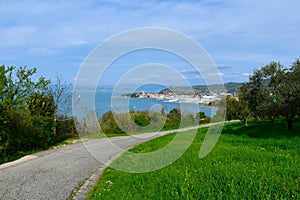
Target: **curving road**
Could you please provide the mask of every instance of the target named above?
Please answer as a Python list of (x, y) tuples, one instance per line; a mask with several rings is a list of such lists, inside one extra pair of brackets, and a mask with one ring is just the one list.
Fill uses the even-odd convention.
[[(0, 199), (32, 199), (65, 199), (69, 198), (71, 193), (87, 178), (104, 163), (114, 158), (119, 154), (130, 147), (149, 140), (175, 131), (173, 130), (156, 133), (149, 133), (140, 135), (137, 137), (133, 137), (127, 136), (111, 138), (106, 138), (88, 141), (82, 143), (78, 143), (59, 148), (37, 153), (26, 157), (14, 162), (0, 165)], [(86, 149), (86, 145), (90, 151), (94, 150), (101, 153), (101, 162), (97, 161)], [(176, 130), (176, 132), (199, 128), (200, 126)], [(112, 142), (121, 148), (114, 147), (110, 144)]]

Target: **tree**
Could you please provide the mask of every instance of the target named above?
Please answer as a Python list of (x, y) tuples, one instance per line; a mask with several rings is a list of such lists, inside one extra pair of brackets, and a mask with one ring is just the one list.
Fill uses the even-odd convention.
[(296, 91), (295, 96), (296, 97), (295, 101), (295, 105), (297, 109), (296, 110), (297, 115), (300, 116), (300, 78), (299, 80), (300, 74), (300, 59), (299, 59), (295, 60), (295, 61), (292, 66), (292, 79), (294, 83), (294, 87), (296, 87)]
[(248, 106), (249, 105), (247, 100), (249, 89), (249, 85), (246, 83), (239, 87), (238, 91), (239, 97), (237, 101), (236, 114), (236, 118), (240, 120), (244, 123), (245, 126), (248, 126), (248, 120), (252, 115), (252, 114)]
[(206, 116), (205, 112), (198, 112), (195, 119), (199, 122), (199, 124), (205, 123), (209, 123), (211, 119), (209, 118), (211, 117)]
[(235, 99), (230, 96), (226, 96), (226, 120), (228, 120), (229, 121), (237, 118), (238, 107), (239, 102)]
[(48, 93), (34, 93), (30, 95), (26, 102), (27, 107), (30, 112), (32, 115), (45, 116), (54, 117), (55, 107), (54, 103), (53, 96)]
[(180, 127), (182, 116), (180, 110), (179, 110), (175, 108), (171, 110), (167, 115), (166, 121), (164, 127), (164, 129), (176, 129)]
[(259, 119), (264, 118), (268, 118), (274, 121), (275, 118), (279, 116), (279, 109), (277, 101), (279, 101), (279, 93), (280, 84), (282, 80), (284, 72), (284, 67), (278, 62), (270, 62), (269, 64), (263, 67), (259, 70), (255, 70), (253, 75), (249, 77), (249, 83), (247, 84), (247, 88), (244, 88), (243, 100), (247, 103), (248, 107), (253, 114), (255, 118)]
[(54, 121), (54, 115), (55, 109), (53, 97), (51, 94), (43, 92), (38, 92), (40, 93), (34, 93), (30, 95), (26, 102), (27, 110), (29, 111), (31, 120), (36, 127), (35, 132), (40, 132), (40, 134), (39, 138), (35, 138), (36, 142), (42, 143), (42, 139), (44, 141), (43, 144), (44, 146), (48, 146), (49, 144), (53, 144), (55, 139), (54, 130), (55, 126)]
[(255, 70), (253, 75), (249, 79), (249, 83), (245, 84), (244, 92), (241, 93), (241, 98), (247, 105), (249, 109), (257, 119), (264, 118), (268, 118), (274, 121), (276, 117), (283, 116), (288, 124), (288, 130), (293, 130), (293, 120), (295, 116), (299, 113), (300, 101), (300, 83), (299, 79), (300, 75), (300, 61), (298, 58), (292, 65), (289, 69), (286, 68), (278, 62), (271, 62), (267, 65), (263, 67), (259, 70)]
[(262, 76), (261, 71), (257, 70), (255, 70), (253, 75), (249, 77), (250, 80), (248, 85), (247, 86), (248, 91), (244, 94), (244, 98), (248, 100), (247, 101), (249, 108), (252, 112), (254, 115), (254, 117), (259, 119), (261, 116), (261, 106), (263, 101), (262, 88), (263, 83), (262, 82)]
[(113, 111), (109, 111), (105, 113), (104, 113), (100, 119), (99, 121), (100, 121), (101, 130), (105, 133), (125, 133), (124, 131), (120, 129), (114, 118), (114, 115), (117, 115), (112, 112)]
[(284, 79), (285, 70), (283, 65), (282, 65), (278, 62), (271, 62), (271, 63), (267, 65), (261, 69), (263, 75), (263, 79), (265, 87), (264, 100), (264, 117), (271, 119), (274, 123), (275, 118), (276, 118), (280, 115), (280, 111), (279, 104), (281, 100), (282, 102), (282, 98), (279, 93), (281, 89), (281, 84)]
[(290, 69), (285, 70), (285, 73), (281, 74), (281, 78), (279, 83), (278, 92), (278, 101), (280, 108), (280, 114), (285, 117), (286, 122), (287, 120), (288, 126), (288, 130), (292, 130), (293, 128), (293, 120), (299, 111), (300, 103), (300, 79), (299, 81), (300, 73), (300, 61), (298, 58), (292, 65)]
[(226, 104), (226, 98), (225, 96), (220, 99), (221, 100), (217, 100), (213, 102), (212, 101), (210, 105), (215, 106), (218, 108), (216, 115), (212, 117), (214, 118), (211, 120), (217, 122), (220, 121), (220, 122), (226, 120), (227, 105)]
[(19, 68), (13, 66), (7, 67), (3, 65), (0, 68), (0, 147), (0, 163), (7, 160), (9, 157), (20, 154), (19, 152), (29, 151), (31, 150), (45, 148), (52, 144), (53, 140), (53, 113), (51, 110), (53, 107), (51, 95), (47, 94), (46, 91), (47, 85), (51, 82), (43, 77), (41, 77), (36, 81), (34, 81), (34, 76), (36, 73), (36, 68), (19, 67)]
[[(72, 103), (71, 102), (72, 98), (71, 89), (71, 85), (65, 82), (60, 74), (57, 74), (56, 77), (55, 83), (48, 86), (48, 90), (54, 100), (54, 104), (55, 110), (54, 109), (55, 129), (55, 135), (60, 135), (63, 131), (59, 129), (67, 130), (64, 126), (75, 124), (74, 119), (70, 118), (69, 115), (71, 111), (72, 107)], [(73, 128), (69, 127), (67, 129), (73, 130)]]
[[(243, 98), (247, 98), (244, 92), (244, 91), (247, 86), (248, 85), (244, 84), (239, 88), (239, 98), (238, 100), (229, 96), (223, 97), (220, 101), (216, 103), (221, 109), (219, 109), (217, 115), (224, 116), (225, 116), (225, 119), (229, 121), (234, 119), (238, 119), (243, 122), (246, 127), (248, 124), (248, 120), (251, 115), (251, 113), (246, 103)], [(224, 106), (225, 104), (226, 102), (226, 107)]]
[(53, 96), (55, 104), (55, 114), (56, 118), (63, 118), (68, 115), (70, 114), (72, 107), (71, 103), (72, 95), (70, 89), (71, 91), (71, 85), (66, 83), (63, 79), (62, 76), (63, 75), (57, 74), (56, 77), (54, 84), (49, 85), (48, 88), (49, 93)]
[(50, 82), (50, 81), (45, 79), (44, 77), (40, 77), (36, 82), (32, 80), (32, 76), (37, 72), (37, 68), (28, 69), (26, 66), (17, 68), (13, 66), (7, 67), (3, 65), (0, 68), (0, 102), (4, 103), (4, 104), (13, 106), (15, 107), (24, 106), (27, 98), (33, 93), (45, 90)]

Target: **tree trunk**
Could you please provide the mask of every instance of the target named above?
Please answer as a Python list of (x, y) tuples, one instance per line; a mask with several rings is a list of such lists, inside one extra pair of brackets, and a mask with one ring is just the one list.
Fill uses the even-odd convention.
[(272, 116), (271, 120), (274, 125), (275, 123), (275, 117)]
[(293, 119), (288, 119), (286, 120), (288, 124), (288, 129), (289, 131), (293, 130)]
[(260, 117), (258, 116), (256, 117), (257, 123), (257, 125), (260, 125)]
[(248, 126), (248, 119), (246, 118), (243, 120), (244, 126)]

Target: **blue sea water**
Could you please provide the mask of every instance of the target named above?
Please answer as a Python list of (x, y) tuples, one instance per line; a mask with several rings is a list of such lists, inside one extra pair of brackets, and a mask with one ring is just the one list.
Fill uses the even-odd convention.
[[(126, 90), (117, 92), (117, 94), (113, 93), (112, 89), (98, 89), (95, 94), (95, 108), (100, 118), (105, 112), (112, 110), (117, 113), (122, 113), (130, 111), (128, 110), (141, 111), (149, 111), (150, 109), (159, 112), (161, 111), (162, 107), (164, 107), (167, 114), (171, 110), (175, 108), (180, 110), (184, 115), (191, 114), (196, 115), (199, 111), (204, 112), (208, 116), (213, 116), (216, 112), (216, 108), (204, 108), (200, 107), (204, 104), (183, 103), (167, 102), (163, 100), (156, 99), (152, 98), (135, 98), (121, 97), (121, 93), (126, 94)], [(157, 93), (161, 90), (153, 90), (151, 91), (146, 91), (149, 93)], [(139, 92), (138, 90), (134, 92)]]

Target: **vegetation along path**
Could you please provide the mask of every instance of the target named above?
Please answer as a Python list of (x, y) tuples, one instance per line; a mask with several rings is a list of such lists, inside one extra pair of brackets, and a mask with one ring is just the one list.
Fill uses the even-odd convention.
[[(98, 152), (104, 152), (101, 155), (101, 161), (106, 162), (114, 158), (123, 151), (118, 148), (113, 148), (110, 143), (110, 140), (123, 149), (127, 149), (135, 145), (149, 140), (154, 138), (174, 132), (173, 130), (158, 133), (142, 134), (148, 137), (134, 137), (126, 136), (110, 138), (106, 138), (87, 141), (84, 143), (78, 143), (64, 147), (50, 150), (34, 154), (26, 157), (16, 162), (0, 165), (0, 199), (67, 199), (74, 190), (96, 170), (103, 165), (93, 157), (90, 154), (86, 149), (85, 144), (90, 149), (94, 149)], [(182, 131), (199, 128), (200, 126), (195, 127), (180, 129)], [(213, 124), (202, 125), (205, 126), (209, 126)]]

